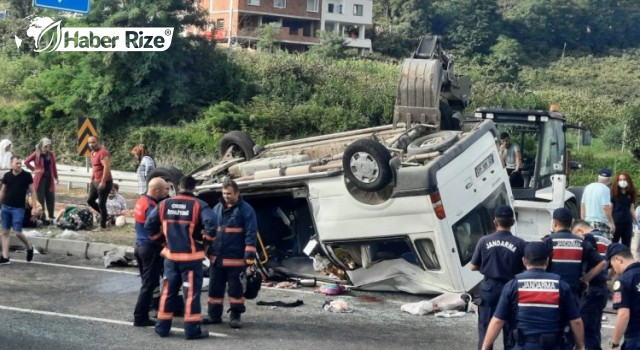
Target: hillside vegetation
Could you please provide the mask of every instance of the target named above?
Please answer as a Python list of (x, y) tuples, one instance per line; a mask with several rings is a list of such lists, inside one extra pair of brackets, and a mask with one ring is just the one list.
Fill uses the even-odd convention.
[[(640, 11), (633, 1), (608, 2), (585, 0), (522, 0), (378, 1), (375, 5), (376, 31), (370, 32), (375, 52), (362, 57), (345, 49), (342, 38), (321, 32), (321, 47), (306, 54), (288, 54), (274, 50), (268, 36), (261, 40), (260, 52), (218, 49), (214, 43), (198, 36), (174, 37), (170, 52), (148, 53), (33, 53), (33, 44), (25, 36), (29, 13), (54, 17), (59, 14), (35, 9), (17, 0), (3, 4), (13, 9), (11, 18), (0, 23), (0, 138), (12, 138), (19, 154), (27, 154), (41, 136), (51, 136), (62, 162), (83, 162), (75, 153), (76, 117), (90, 116), (99, 120), (99, 131), (113, 155), (114, 167), (132, 171), (136, 163), (127, 152), (139, 141), (149, 145), (160, 164), (172, 164), (187, 170), (214, 156), (220, 136), (233, 129), (245, 130), (261, 143), (390, 123), (399, 79), (400, 59), (411, 53), (419, 36), (428, 32), (443, 35), (446, 48), (456, 59), (456, 71), (473, 78), (473, 101), (467, 113), (480, 106), (545, 109), (557, 102), (571, 123), (586, 126), (599, 138), (591, 148), (574, 148), (573, 153), (586, 167), (574, 176), (576, 182), (589, 182), (601, 164), (636, 171), (632, 153), (640, 154), (640, 138), (635, 131), (640, 125), (640, 72), (635, 68), (640, 58)], [(193, 11), (194, 0), (137, 1), (120, 10), (115, 0), (95, 0), (90, 16), (65, 18), (65, 26), (173, 26), (177, 32), (190, 25), (204, 25), (205, 14)], [(13, 37), (18, 32), (25, 43), (17, 50)]]

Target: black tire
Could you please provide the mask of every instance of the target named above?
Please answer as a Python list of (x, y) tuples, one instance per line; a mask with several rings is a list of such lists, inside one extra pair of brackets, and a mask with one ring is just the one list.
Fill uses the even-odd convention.
[(247, 161), (255, 157), (254, 149), (255, 143), (249, 135), (241, 131), (235, 130), (225, 134), (220, 141), (219, 152), (220, 157), (223, 157), (230, 147), (233, 147), (232, 151), (232, 155), (235, 157), (242, 157)]
[(565, 202), (565, 208), (567, 208), (571, 213), (574, 219), (579, 219), (580, 217), (579, 207), (578, 207), (577, 203), (572, 200), (567, 200), (569, 201)]
[(161, 166), (152, 170), (149, 174), (147, 178), (147, 185), (151, 179), (158, 177), (162, 178), (169, 181), (172, 185), (173, 188), (169, 191), (171, 196), (175, 195), (178, 191), (178, 187), (181, 179), (183, 175), (182, 171), (172, 166)]
[(418, 138), (408, 145), (407, 152), (410, 155), (415, 155), (446, 150), (458, 141), (459, 137), (459, 132), (453, 131), (441, 131)]
[(360, 189), (367, 191), (377, 191), (388, 185), (392, 179), (392, 173), (389, 163), (391, 155), (384, 145), (378, 142), (370, 139), (359, 139), (349, 145), (344, 152), (342, 161), (345, 176), (348, 181)]

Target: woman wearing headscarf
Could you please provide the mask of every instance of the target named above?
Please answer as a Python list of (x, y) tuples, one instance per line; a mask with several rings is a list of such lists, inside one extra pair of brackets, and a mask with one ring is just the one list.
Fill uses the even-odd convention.
[(141, 195), (145, 194), (147, 191), (147, 178), (150, 172), (156, 167), (155, 162), (149, 154), (147, 147), (143, 144), (139, 144), (134, 147), (129, 153), (137, 158), (140, 163), (137, 169), (138, 185), (138, 194)]
[(4, 139), (0, 141), (0, 170), (9, 170), (11, 167), (12, 147), (12, 143), (9, 139)]
[(24, 162), (26, 167), (30, 169), (34, 174), (34, 184), (37, 194), (37, 198), (44, 209), (45, 205), (50, 220), (54, 220), (55, 202), (55, 186), (58, 182), (58, 176), (55, 155), (51, 150), (52, 146), (52, 141), (45, 137), (36, 145), (35, 150)]

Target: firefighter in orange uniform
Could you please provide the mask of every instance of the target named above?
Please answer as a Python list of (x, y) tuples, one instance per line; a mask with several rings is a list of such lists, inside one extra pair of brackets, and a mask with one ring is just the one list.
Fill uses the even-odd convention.
[(180, 192), (174, 197), (164, 200), (152, 211), (145, 223), (145, 230), (150, 233), (159, 232), (162, 228), (167, 244), (160, 254), (165, 258), (164, 267), (163, 288), (155, 331), (162, 337), (169, 335), (174, 314), (177, 309), (176, 301), (179, 289), (183, 288), (185, 306), (184, 315), (185, 339), (196, 339), (208, 337), (208, 332), (201, 330), (201, 315), (200, 294), (203, 276), (202, 264), (205, 254), (202, 242), (203, 238), (202, 232), (204, 228), (204, 236), (214, 234), (215, 226), (214, 214), (210, 207), (203, 201), (194, 197), (193, 192), (197, 181), (191, 176), (184, 176), (180, 182)]

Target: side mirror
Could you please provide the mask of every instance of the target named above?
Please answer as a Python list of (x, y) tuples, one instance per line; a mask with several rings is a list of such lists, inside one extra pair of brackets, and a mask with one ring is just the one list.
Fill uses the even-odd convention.
[(582, 168), (582, 164), (576, 161), (570, 161), (569, 164), (569, 168), (572, 170), (578, 170)]
[(591, 145), (591, 135), (590, 131), (586, 130), (582, 132), (582, 145), (588, 146)]

